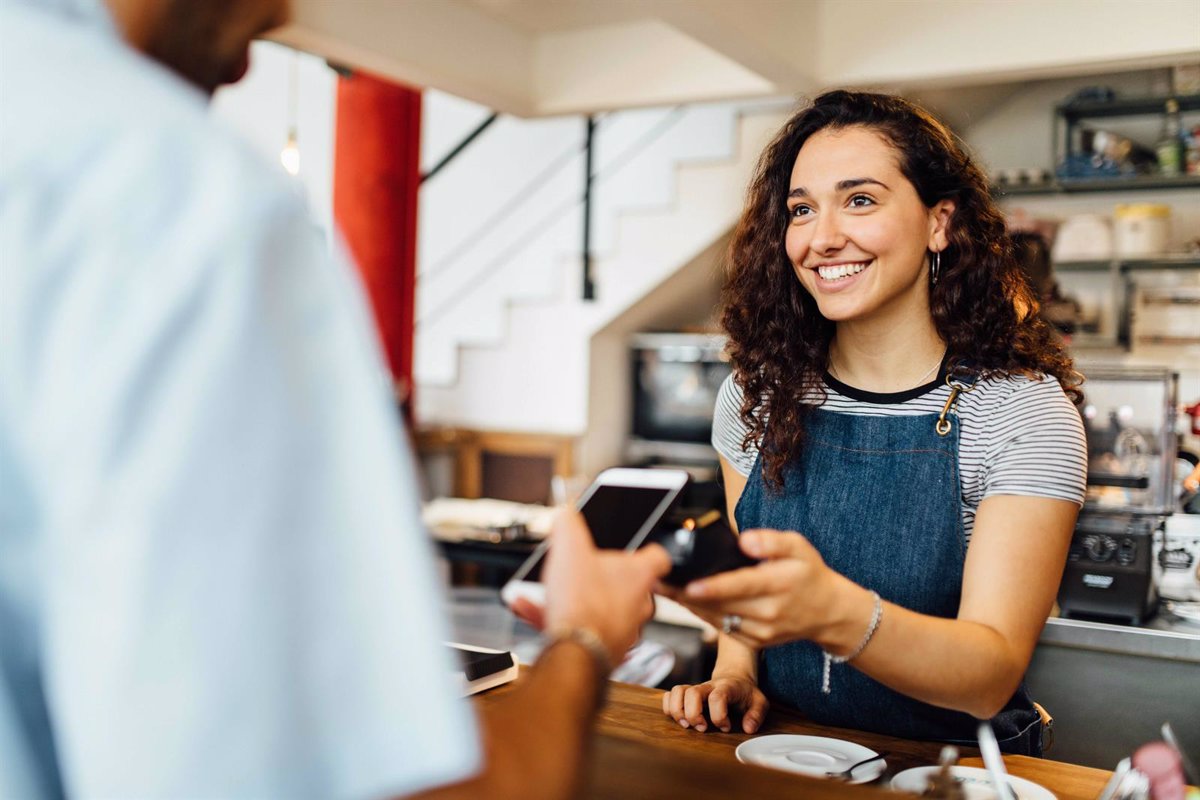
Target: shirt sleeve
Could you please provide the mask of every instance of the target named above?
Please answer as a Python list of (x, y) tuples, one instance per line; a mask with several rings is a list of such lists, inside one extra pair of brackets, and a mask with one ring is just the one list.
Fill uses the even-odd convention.
[(738, 472), (744, 476), (749, 476), (759, 453), (752, 443), (748, 450), (742, 447), (747, 428), (740, 415), (740, 411), (743, 395), (732, 374), (722, 382), (714, 409), (714, 419), (711, 443), (720, 455)]
[(331, 260), (298, 200), (281, 191), (264, 194), (242, 175), (221, 186), (217, 176), (204, 192), (179, 195), (180, 213), (132, 236), (119, 220), (111, 236), (97, 236), (77, 273), (44, 294), (49, 328), (37, 360), (29, 435), (37, 444), (48, 531), (43, 629), (49, 705), (68, 795), (123, 797), (363, 798), (402, 795), (469, 777), (481, 762), (475, 720), (453, 683), (436, 561), (419, 519), (414, 472), (363, 298), (348, 265)]
[(1022, 495), (1066, 500), (1082, 506), (1086, 491), (1087, 459), (1086, 441), (1081, 419), (1078, 412), (1055, 378), (1048, 376), (1040, 380), (1021, 378), (1011, 379), (1014, 389), (999, 401), (991, 421), (986, 452), (986, 469), (983, 497), (995, 495)]

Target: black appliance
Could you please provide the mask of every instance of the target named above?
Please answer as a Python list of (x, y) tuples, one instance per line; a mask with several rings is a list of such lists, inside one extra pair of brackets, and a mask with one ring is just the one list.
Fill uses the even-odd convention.
[(724, 352), (725, 338), (718, 335), (673, 333), (651, 334), (638, 334), (631, 343), (634, 385), (632, 432), (635, 439), (647, 443), (708, 445), (711, 435), (714, 405), (721, 385), (732, 369)]
[(1090, 618), (1139, 625), (1156, 613), (1161, 569), (1155, 556), (1155, 545), (1162, 546), (1166, 517), (1173, 512), (1173, 471), (1177, 443), (1174, 429), (1178, 374), (1165, 369), (1085, 369), (1083, 420), (1087, 436), (1089, 466), (1086, 502), (1078, 518), (1058, 595), (1062, 616)]
[(1070, 548), (1059, 595), (1059, 604), (1065, 615), (1089, 617), (1139, 625), (1154, 613), (1158, 603), (1157, 585), (1162, 571), (1154, 557), (1154, 546), (1162, 540), (1164, 517), (1084, 511), (1079, 518)]

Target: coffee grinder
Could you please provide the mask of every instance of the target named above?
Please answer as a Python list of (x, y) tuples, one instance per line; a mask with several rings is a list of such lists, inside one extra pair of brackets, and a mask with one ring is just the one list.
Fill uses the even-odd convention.
[(1166, 369), (1083, 368), (1087, 377), (1082, 415), (1087, 436), (1088, 458), (1087, 496), (1077, 522), (1057, 600), (1063, 616), (1139, 625), (1157, 611), (1160, 567), (1155, 556), (1155, 544), (1161, 545), (1167, 516), (1173, 512), (1173, 479), (1176, 448), (1175, 420), (1178, 374)]

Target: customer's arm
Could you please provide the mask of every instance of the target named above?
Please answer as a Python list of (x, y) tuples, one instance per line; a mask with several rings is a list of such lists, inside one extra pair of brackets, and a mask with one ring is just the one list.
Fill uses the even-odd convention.
[(583, 775), (590, 733), (610, 664), (619, 663), (653, 612), (649, 590), (670, 568), (670, 559), (662, 549), (653, 545), (632, 554), (600, 552), (594, 546), (581, 515), (567, 511), (556, 520), (545, 575), (547, 602), (542, 619), (550, 632), (580, 630), (594, 633), (604, 648), (603, 658), (575, 638), (555, 638), (532, 669), (508, 694), (481, 710), (481, 722), (485, 759), (484, 771), (472, 780), (423, 794), (422, 798), (557, 798), (573, 796)]
[(582, 645), (564, 641), (548, 649), (514, 690), (498, 701), (481, 708), (480, 719), (485, 768), (481, 774), (469, 781), (422, 794), (421, 798), (561, 798), (573, 796), (583, 773), (600, 684), (608, 675), (601, 675), (592, 655)]

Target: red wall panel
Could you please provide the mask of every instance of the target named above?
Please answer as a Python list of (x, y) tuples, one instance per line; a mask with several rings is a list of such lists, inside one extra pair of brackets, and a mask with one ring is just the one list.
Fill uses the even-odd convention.
[(421, 112), (421, 92), (362, 73), (356, 73), (338, 80), (333, 191), (334, 215), (362, 275), (371, 302), (390, 369), (399, 386), (412, 387), (416, 260), (417, 205), (420, 179), (419, 162)]

